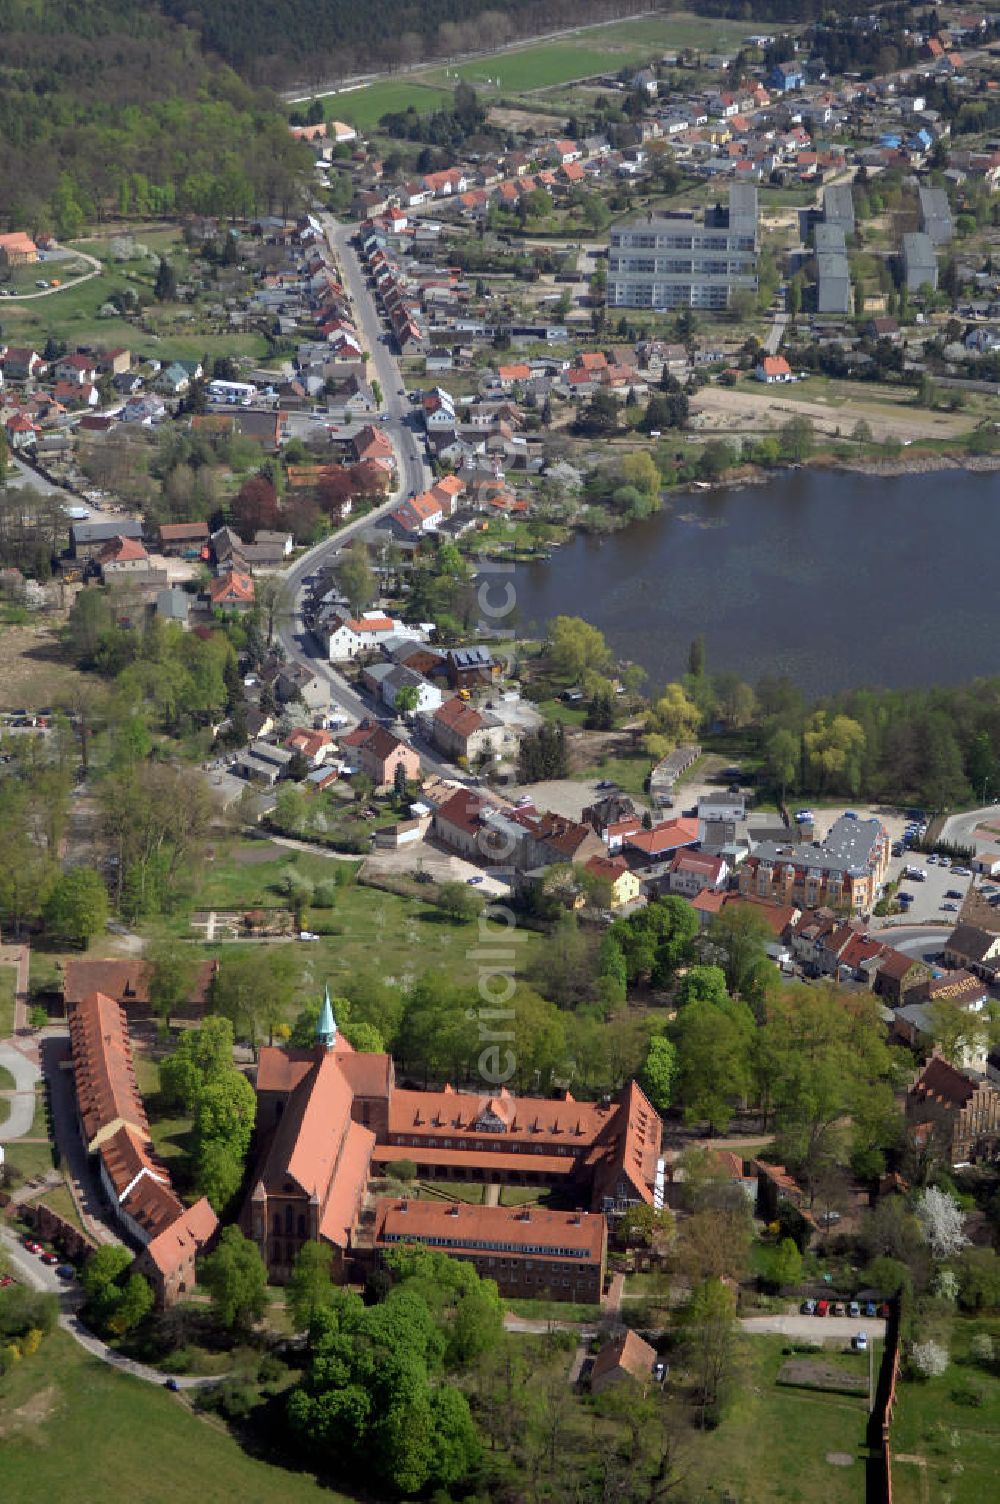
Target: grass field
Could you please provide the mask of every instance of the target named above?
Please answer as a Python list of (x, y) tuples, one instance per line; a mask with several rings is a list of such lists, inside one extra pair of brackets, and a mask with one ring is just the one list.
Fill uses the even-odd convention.
[(12, 1073), (4, 1066), (0, 1065), (0, 1091), (14, 1091), (16, 1088), (16, 1081)]
[(16, 983), (16, 968), (12, 966), (2, 966), (0, 970), (0, 1039), (4, 1039), (12, 1035), (14, 1027), (15, 995)]
[(499, 80), (498, 92), (506, 95), (527, 94), (649, 62), (666, 51), (694, 48), (709, 50), (734, 46), (746, 32), (746, 23), (682, 14), (675, 16), (653, 17), (582, 29), (572, 36), (509, 48), (480, 59), (473, 59), (448, 68), (432, 67), (399, 79), (386, 80), (324, 98), (326, 118), (344, 120), (362, 131), (371, 131), (384, 114), (413, 108), (423, 115), (450, 101), (456, 77), (478, 86), (488, 86), (488, 81)]
[[(429, 970), (439, 970), (454, 981), (475, 976), (475, 966), (467, 956), (479, 941), (477, 922), (453, 922), (429, 902), (355, 884), (339, 887), (334, 908), (313, 911), (334, 933), (323, 935), (320, 941), (296, 948), (304, 968), (298, 997), (289, 1000), (289, 1018), (293, 1017), (301, 999), (312, 995), (328, 981), (334, 991), (338, 982), (376, 967), (382, 979), (404, 985)], [(285, 902), (275, 886), (289, 865), (313, 879), (331, 879), (344, 863), (313, 854), (272, 849), (258, 842), (245, 842), (209, 866), (197, 898), (198, 908), (238, 909), (248, 907), (281, 907)], [(527, 970), (543, 937), (527, 929), (519, 954), (519, 966)], [(213, 947), (210, 953), (225, 955), (231, 947)], [(190, 934), (185, 920), (176, 926), (182, 933)], [(263, 861), (256, 859), (269, 851), (273, 854)]]
[[(923, 1382), (904, 1381), (899, 1384), (892, 1428), (893, 1494), (896, 1504), (923, 1504), (926, 1500), (946, 1501), (950, 1504), (978, 1504), (995, 1495), (997, 1473), (1000, 1468), (1000, 1379), (969, 1360), (969, 1345), (975, 1333), (987, 1333), (1000, 1345), (1000, 1321), (955, 1318), (945, 1339), (952, 1361), (944, 1376)], [(969, 1403), (968, 1394), (977, 1387), (983, 1403)]]
[(360, 132), (372, 132), (384, 114), (402, 112), (412, 107), (419, 114), (429, 114), (452, 101), (452, 90), (424, 82), (416, 78), (389, 80), (328, 97), (323, 101), (327, 118), (341, 120), (352, 125)]
[(607, 757), (572, 776), (588, 780), (593, 779), (613, 781), (624, 792), (639, 798), (648, 798), (648, 794), (644, 790), (644, 783), (653, 766), (653, 760), (644, 754), (629, 757)]
[(11, 1500), (43, 1499), (58, 1504), (83, 1499), (119, 1498), (133, 1504), (168, 1504), (197, 1497), (199, 1504), (229, 1504), (235, 1499), (274, 1504), (345, 1504), (344, 1496), (322, 1487), (311, 1477), (253, 1459), (217, 1424), (196, 1418), (182, 1400), (154, 1386), (127, 1377), (87, 1354), (59, 1329), (45, 1340), (37, 1355), (14, 1366), (0, 1381), (0, 1493)]
[[(718, 1429), (698, 1436), (691, 1446), (706, 1500), (727, 1497), (739, 1498), (740, 1504), (812, 1504), (820, 1498), (827, 1504), (858, 1504), (865, 1491), (864, 1459), (867, 1399), (777, 1387), (775, 1380), (783, 1361), (784, 1338), (755, 1336), (741, 1340), (738, 1375)], [(832, 1454), (853, 1459), (848, 1465), (838, 1465), (827, 1460)]]

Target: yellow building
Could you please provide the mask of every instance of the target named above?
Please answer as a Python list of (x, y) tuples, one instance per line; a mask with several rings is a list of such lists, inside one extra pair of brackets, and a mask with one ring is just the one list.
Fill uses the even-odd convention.
[(641, 884), (637, 875), (628, 866), (622, 857), (606, 857), (594, 856), (585, 865), (585, 870), (598, 878), (609, 882), (611, 886), (610, 907), (614, 910), (624, 907), (636, 901), (641, 896)]

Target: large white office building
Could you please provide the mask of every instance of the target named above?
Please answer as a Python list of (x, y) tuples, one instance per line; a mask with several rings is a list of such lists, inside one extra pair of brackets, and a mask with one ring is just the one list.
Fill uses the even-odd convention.
[(708, 209), (700, 220), (692, 213), (652, 216), (615, 228), (611, 231), (607, 287), (608, 307), (725, 309), (736, 290), (757, 291), (757, 259), (759, 247), (757, 224), (757, 190), (753, 184), (735, 184), (730, 188), (728, 208)]

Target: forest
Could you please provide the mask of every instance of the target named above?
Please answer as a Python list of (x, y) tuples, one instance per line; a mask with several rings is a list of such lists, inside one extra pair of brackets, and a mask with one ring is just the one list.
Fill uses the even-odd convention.
[(135, 6), (124, 0), (51, 0), (43, 8), (25, 0), (0, 0), (0, 222), (3, 228), (54, 232), (66, 240), (80, 234), (86, 223), (110, 215), (172, 215), (184, 212), (237, 216), (293, 207), (312, 164), (308, 150), (292, 140), (274, 95), (245, 83), (235, 72), (204, 53), (196, 33), (159, 14), (155, 6)]

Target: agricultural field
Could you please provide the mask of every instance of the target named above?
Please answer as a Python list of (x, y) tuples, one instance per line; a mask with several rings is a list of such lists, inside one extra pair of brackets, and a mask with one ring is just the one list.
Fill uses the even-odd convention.
[(404, 112), (412, 108), (419, 114), (428, 114), (451, 102), (451, 89), (436, 87), (416, 77), (388, 80), (324, 98), (323, 102), (327, 119), (343, 120), (362, 133), (372, 132), (384, 114)]

